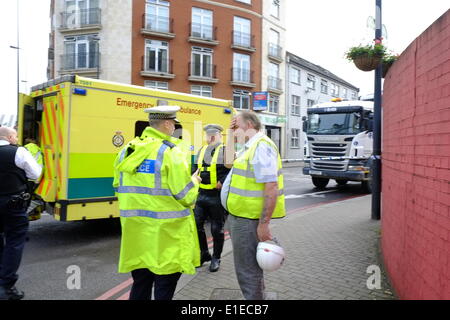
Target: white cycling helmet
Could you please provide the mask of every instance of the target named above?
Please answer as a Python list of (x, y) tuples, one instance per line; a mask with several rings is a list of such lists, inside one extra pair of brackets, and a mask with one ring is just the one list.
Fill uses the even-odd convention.
[(275, 271), (281, 267), (285, 259), (285, 253), (283, 248), (279, 244), (278, 242), (274, 237), (273, 241), (278, 244), (273, 244), (266, 242), (259, 242), (257, 247), (257, 251), (256, 258), (259, 265), (264, 271)]

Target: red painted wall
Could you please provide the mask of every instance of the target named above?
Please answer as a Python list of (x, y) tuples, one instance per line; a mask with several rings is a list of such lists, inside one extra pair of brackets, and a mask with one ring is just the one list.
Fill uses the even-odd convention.
[(450, 107), (450, 9), (412, 43), (402, 54), (389, 71), (384, 83), (383, 112), (382, 233), (382, 250), (388, 273), (398, 296), (402, 299), (450, 299)]

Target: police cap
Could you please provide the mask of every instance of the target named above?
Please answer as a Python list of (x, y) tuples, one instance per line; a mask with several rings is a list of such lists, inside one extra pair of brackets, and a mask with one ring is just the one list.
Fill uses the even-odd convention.
[(208, 124), (203, 128), (206, 133), (212, 135), (219, 133), (223, 131), (223, 127), (217, 124)]
[(175, 120), (175, 122), (179, 123), (179, 121), (176, 117), (176, 113), (180, 110), (180, 106), (155, 106), (157, 107), (147, 108), (144, 111), (149, 114), (149, 119), (152, 120)]

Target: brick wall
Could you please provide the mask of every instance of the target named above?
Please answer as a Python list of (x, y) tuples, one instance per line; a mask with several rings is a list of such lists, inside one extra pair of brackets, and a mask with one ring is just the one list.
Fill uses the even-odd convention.
[(388, 273), (396, 292), (401, 299), (450, 299), (450, 107), (450, 9), (434, 23), (408, 47), (389, 71), (384, 83), (383, 110), (382, 239), (383, 254)]

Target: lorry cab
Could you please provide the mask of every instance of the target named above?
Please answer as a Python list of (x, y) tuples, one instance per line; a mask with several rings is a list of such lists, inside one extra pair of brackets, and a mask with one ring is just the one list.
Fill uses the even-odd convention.
[(339, 100), (315, 105), (308, 109), (308, 117), (305, 130), (308, 142), (309, 158), (305, 163), (304, 174), (311, 176), (313, 184), (320, 189), (325, 188), (330, 179), (334, 179), (340, 185), (344, 185), (349, 181), (361, 181), (364, 188), (368, 191), (370, 184), (370, 158), (372, 154), (372, 134), (373, 102), (367, 101), (342, 101)]

